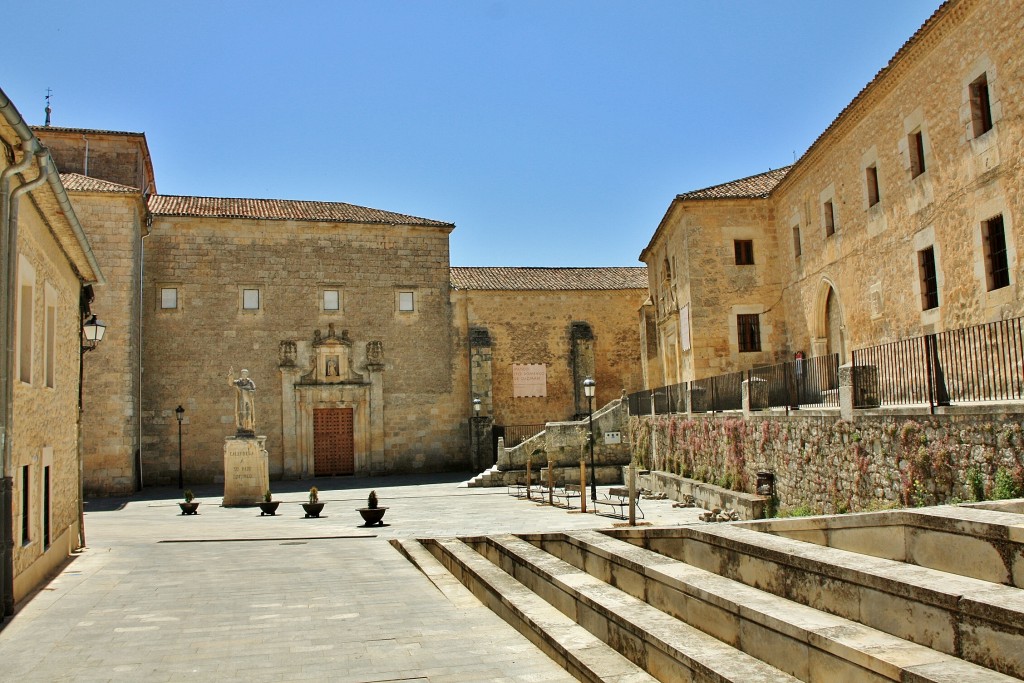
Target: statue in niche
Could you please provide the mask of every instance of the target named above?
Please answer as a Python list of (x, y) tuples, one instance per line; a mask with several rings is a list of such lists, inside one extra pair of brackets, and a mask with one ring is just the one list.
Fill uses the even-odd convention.
[(340, 377), (339, 366), (339, 360), (337, 356), (328, 356), (326, 362), (326, 377)]
[(242, 369), (240, 378), (234, 379), (233, 375), (234, 371), (232, 366), (228, 374), (228, 384), (236, 389), (235, 412), (236, 436), (255, 436), (255, 406), (254, 402), (256, 385), (249, 377), (248, 369)]

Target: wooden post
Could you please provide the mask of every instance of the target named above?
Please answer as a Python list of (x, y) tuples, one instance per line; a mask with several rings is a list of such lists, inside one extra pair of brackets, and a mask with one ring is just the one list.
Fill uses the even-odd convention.
[(580, 481), (581, 513), (587, 513), (587, 501), (586, 494), (587, 490), (586, 481), (586, 462), (585, 458), (581, 457), (579, 465), (580, 465)]
[(526, 488), (527, 500), (531, 500), (531, 471), (532, 459), (528, 458), (526, 462)]
[(547, 479), (548, 489), (548, 499), (549, 505), (553, 505), (553, 495), (554, 473), (554, 462), (552, 459), (548, 459), (548, 475)]
[(636, 517), (635, 513), (636, 503), (636, 468), (635, 463), (631, 461), (628, 470), (629, 511), (629, 526), (636, 526)]

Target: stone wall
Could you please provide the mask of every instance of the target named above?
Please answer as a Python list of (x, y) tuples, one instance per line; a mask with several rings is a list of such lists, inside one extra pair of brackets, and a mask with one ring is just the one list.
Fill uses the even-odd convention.
[(852, 423), (832, 415), (751, 416), (745, 419), (739, 415), (630, 417), (629, 438), (634, 457), (645, 466), (753, 494), (757, 471), (773, 471), (780, 509), (803, 507), (817, 513), (857, 511), (886, 507), (942, 504), (993, 496), (999, 489), (1008, 494), (1014, 485), (1024, 495), (1024, 415), (1019, 406), (995, 407), (983, 414), (948, 408), (944, 414), (859, 414)]
[[(284, 466), (285, 429), (294, 429), (294, 399), (283, 403), (281, 343), (291, 341), (305, 358), (317, 331), (326, 336), (330, 324), (351, 338), (353, 371), (367, 377), (366, 345), (373, 340), (383, 342), (383, 463), (374, 463), (377, 473), (444, 470), (464, 466), (468, 448), (466, 384), (453, 365), (456, 343), (449, 303), (448, 228), (233, 219), (208, 219), (156, 216), (146, 246), (144, 314), (145, 322), (144, 447), (147, 481), (173, 481), (177, 475), (177, 423), (173, 411), (180, 403), (185, 409), (183, 461), (186, 481), (213, 481), (221, 477), (223, 439), (234, 431), (234, 390), (226, 380), (229, 367), (248, 369), (256, 385), (257, 432), (266, 435), (272, 478), (308, 475)], [(341, 310), (322, 311), (321, 292), (326, 287), (341, 291)], [(242, 288), (260, 289), (260, 309), (242, 310)], [(166, 287), (178, 290), (178, 307), (161, 309), (159, 292)], [(398, 292), (414, 291), (415, 311), (398, 311)]]
[[(461, 336), (465, 336), (467, 327), (486, 331), (489, 338), (491, 394), (484, 397), (484, 415), (492, 404), (494, 423), (500, 425), (537, 424), (574, 418), (581, 406), (586, 412), (586, 400), (581, 393), (578, 406), (574, 377), (582, 367), (593, 367), (596, 389), (595, 408), (619, 397), (622, 391), (634, 391), (642, 388), (637, 311), (648, 294), (643, 289), (604, 291), (584, 290), (535, 291), (511, 290), (459, 290), (451, 293)], [(513, 393), (512, 364), (545, 364), (547, 376), (547, 395), (543, 397), (515, 397)], [(576, 341), (574, 354), (573, 323), (588, 323), (593, 340)], [(591, 365), (587, 365), (581, 354), (589, 355)], [(574, 374), (574, 359), (578, 368)]]
[(94, 286), (95, 298), (92, 310), (107, 327), (103, 341), (84, 357), (83, 400), (83, 455), (86, 493), (92, 495), (126, 495), (136, 489), (136, 452), (139, 447), (140, 311), (139, 301), (141, 260), (140, 253), (143, 208), (140, 194), (73, 192), (72, 199), (79, 219), (88, 234), (96, 258), (105, 275), (106, 283)]
[[(80, 281), (69, 263), (64, 247), (52, 237), (59, 218), (39, 215), (30, 196), (21, 199), (18, 242), (18, 301), (16, 308), (14, 387), (12, 454), (14, 533), (14, 600), (20, 600), (51, 573), (78, 544), (79, 477), (78, 432), (78, 392), (80, 333), (79, 301)], [(28, 319), (31, 325), (29, 382), (21, 381), (25, 349), (20, 345), (22, 325)], [(52, 387), (47, 378), (47, 308), (53, 308), (53, 348)], [(48, 546), (44, 540), (45, 498), (45, 477), (48, 470), (50, 486), (50, 534)], [(23, 506), (26, 467), (28, 475), (28, 509)], [(23, 300), (24, 286), (31, 287), (32, 301)], [(30, 318), (21, 314), (26, 301), (31, 310)], [(46, 183), (33, 193), (51, 192)], [(28, 537), (23, 534), (23, 521), (27, 518)]]

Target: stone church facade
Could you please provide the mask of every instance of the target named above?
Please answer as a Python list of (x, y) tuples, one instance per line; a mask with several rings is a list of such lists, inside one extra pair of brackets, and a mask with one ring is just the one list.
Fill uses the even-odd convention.
[(652, 297), (642, 316), (647, 386), (659, 386), (792, 359), (797, 351), (812, 357), (836, 352), (845, 363), (855, 348), (1023, 315), (1018, 245), (1024, 244), (1022, 185), (1024, 74), (1024, 4), (1010, 0), (951, 0), (940, 7), (794, 165), (676, 196), (641, 257), (648, 267)]
[[(144, 134), (43, 127), (34, 129), (51, 150), (108, 278), (97, 291), (100, 312), (110, 329), (104, 346), (86, 358), (83, 447), (86, 492), (101, 494), (125, 493), (146, 485), (176, 483), (179, 470), (177, 406), (183, 408), (181, 470), (186, 484), (222, 480), (224, 438), (233, 432), (232, 394), (227, 371), (247, 369), (256, 384), (256, 433), (265, 435), (272, 479), (466, 469), (494, 462), (490, 453), (470, 454), (473, 397), (481, 399), (488, 424), (564, 420), (580, 412), (580, 373), (596, 375), (599, 403), (640, 388), (635, 312), (647, 295), (645, 268), (537, 269), (462, 269), (449, 266), (449, 223), (342, 203), (159, 195)], [(513, 366), (545, 367), (544, 397), (516, 396), (512, 390)], [(490, 331), (485, 372), (473, 370), (484, 348), (476, 343)]]

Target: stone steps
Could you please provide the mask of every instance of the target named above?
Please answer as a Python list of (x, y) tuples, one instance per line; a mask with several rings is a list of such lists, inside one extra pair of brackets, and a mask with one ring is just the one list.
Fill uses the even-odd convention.
[(1018, 680), (1024, 641), (1022, 590), (968, 578), (724, 524), (662, 529), (634, 529), (433, 539), (402, 543), (403, 550), (444, 592), (446, 579), (439, 564), (483, 602), (581, 680), (738, 681), (908, 681), (916, 683), (957, 683)]
[(491, 487), (504, 485), (504, 473), (500, 471), (496, 465), (492, 465), (490, 468), (466, 481), (459, 485), (461, 487), (475, 488), (480, 487)]
[(609, 535), (731, 580), (864, 625), (908, 641), (1007, 674), (1024, 679), (1024, 590), (897, 561), (762, 533), (731, 524), (668, 529), (633, 530), (609, 529)]

